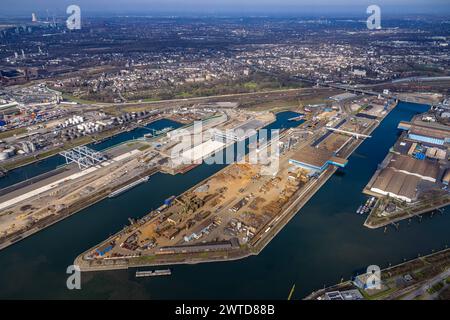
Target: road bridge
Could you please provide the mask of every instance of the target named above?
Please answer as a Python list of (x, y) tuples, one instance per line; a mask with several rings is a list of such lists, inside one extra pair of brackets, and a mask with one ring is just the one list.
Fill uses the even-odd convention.
[(347, 131), (340, 129), (333, 128), (329, 127), (327, 127), (327, 131), (328, 130), (335, 132), (346, 134), (356, 137), (358, 139), (362, 137), (363, 138), (371, 138), (371, 136), (359, 133)]

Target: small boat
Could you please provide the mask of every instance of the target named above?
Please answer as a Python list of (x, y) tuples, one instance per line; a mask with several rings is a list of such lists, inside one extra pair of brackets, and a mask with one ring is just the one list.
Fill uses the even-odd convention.
[(363, 214), (368, 213), (373, 209), (374, 205), (376, 202), (376, 198), (372, 196), (373, 197), (368, 198), (364, 204), (360, 206), (356, 212), (359, 214)]
[(158, 135), (159, 135), (167, 132), (173, 129), (173, 127), (169, 126), (171, 127), (167, 127), (162, 129), (155, 132), (157, 136)]

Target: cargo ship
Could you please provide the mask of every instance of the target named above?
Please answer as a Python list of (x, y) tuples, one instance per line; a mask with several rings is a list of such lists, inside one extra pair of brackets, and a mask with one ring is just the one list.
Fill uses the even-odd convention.
[(110, 198), (112, 198), (118, 196), (123, 193), (149, 180), (149, 177), (147, 176), (143, 178), (142, 178), (131, 183), (112, 192), (107, 196)]

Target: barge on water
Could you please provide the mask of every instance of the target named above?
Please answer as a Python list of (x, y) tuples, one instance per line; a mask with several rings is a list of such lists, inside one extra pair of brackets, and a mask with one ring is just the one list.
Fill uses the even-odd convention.
[(201, 164), (199, 164), (193, 163), (195, 164), (191, 164), (183, 168), (178, 171), (179, 174), (184, 174), (192, 170), (200, 165)]
[(303, 119), (304, 119), (304, 114), (300, 114), (299, 116), (296, 116), (288, 119), (288, 121), (299, 121)]
[(136, 278), (148, 277), (161, 276), (166, 276), (171, 275), (171, 270), (169, 269), (162, 269), (164, 270), (146, 271), (136, 271), (136, 275), (135, 273)]
[(376, 203), (376, 198), (374, 197), (372, 197), (368, 199), (365, 204), (360, 206), (356, 212), (356, 213), (361, 214), (365, 214), (370, 212), (374, 207)]
[(110, 198), (112, 198), (118, 196), (123, 193), (149, 180), (149, 176), (145, 176), (147, 177), (142, 178), (131, 183), (112, 192), (107, 196)]
[(151, 130), (151, 133), (144, 134), (144, 138), (151, 138), (156, 137), (163, 134), (168, 132), (172, 130), (174, 128), (172, 126), (164, 128), (160, 130), (149, 129)]

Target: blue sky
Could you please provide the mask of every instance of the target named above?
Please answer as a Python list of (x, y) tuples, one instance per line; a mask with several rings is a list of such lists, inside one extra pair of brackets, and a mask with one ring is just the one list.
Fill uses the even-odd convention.
[(313, 13), (326, 15), (331, 14), (355, 14), (365, 10), (369, 4), (378, 4), (384, 12), (390, 14), (407, 13), (450, 13), (450, 0), (0, 0), (0, 15), (4, 14), (19, 13), (24, 14), (34, 12), (44, 12), (48, 10), (55, 13), (63, 13), (69, 4), (78, 4), (85, 13), (137, 13), (150, 14), (154, 13), (195, 14), (287, 14), (305, 15)]

